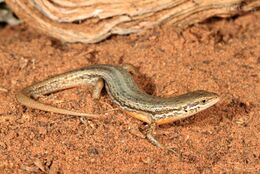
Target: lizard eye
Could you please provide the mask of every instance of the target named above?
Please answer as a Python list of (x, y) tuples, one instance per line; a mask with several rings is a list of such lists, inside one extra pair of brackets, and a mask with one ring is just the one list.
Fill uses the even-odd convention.
[(206, 100), (202, 100), (202, 103), (206, 103)]

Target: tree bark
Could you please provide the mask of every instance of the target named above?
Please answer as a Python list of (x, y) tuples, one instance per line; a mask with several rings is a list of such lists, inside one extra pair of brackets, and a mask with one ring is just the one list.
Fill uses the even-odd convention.
[(160, 25), (170, 24), (174, 26), (183, 28), (196, 23), (203, 21), (208, 18), (215, 16), (226, 18), (235, 15), (239, 15), (252, 10), (260, 6), (260, 0), (175, 0), (109, 0), (111, 1), (103, 0), (6, 0), (6, 2), (9, 6), (18, 16), (32, 27), (55, 38), (68, 42), (72, 42), (95, 43), (103, 40), (113, 34), (125, 34), (141, 32), (149, 28)]

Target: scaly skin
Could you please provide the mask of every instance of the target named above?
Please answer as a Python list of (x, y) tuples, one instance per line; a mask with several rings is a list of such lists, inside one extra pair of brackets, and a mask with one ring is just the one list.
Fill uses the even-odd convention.
[(17, 94), (17, 100), (22, 104), (28, 107), (67, 115), (84, 116), (91, 118), (97, 118), (97, 115), (93, 114), (75, 112), (57, 108), (52, 106), (41, 103), (35, 100), (34, 99), (40, 96), (64, 89), (73, 87), (84, 84), (90, 84), (95, 85), (95, 89), (93, 92), (93, 98), (99, 98), (101, 90), (105, 85), (107, 91), (113, 102), (117, 104), (130, 115), (144, 122), (148, 123), (151, 127), (147, 137), (152, 143), (160, 147), (164, 147), (152, 136), (155, 123), (158, 125), (168, 123), (188, 117), (208, 108), (219, 101), (219, 97), (216, 93), (200, 90), (173, 97), (163, 98), (149, 95), (139, 88), (133, 80), (129, 72), (135, 68), (130, 65), (124, 66), (102, 65), (95, 65), (69, 72), (56, 76), (35, 84), (24, 89)]

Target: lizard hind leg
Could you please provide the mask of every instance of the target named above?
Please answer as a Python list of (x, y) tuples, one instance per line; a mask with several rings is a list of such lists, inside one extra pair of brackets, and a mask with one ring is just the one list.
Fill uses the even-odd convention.
[(123, 64), (122, 67), (130, 73), (134, 75), (138, 75), (139, 73), (136, 67), (135, 67), (131, 64)]
[(101, 78), (99, 78), (96, 82), (94, 86), (94, 88), (92, 92), (92, 97), (95, 99), (99, 99), (101, 95), (101, 92), (104, 87), (104, 80)]

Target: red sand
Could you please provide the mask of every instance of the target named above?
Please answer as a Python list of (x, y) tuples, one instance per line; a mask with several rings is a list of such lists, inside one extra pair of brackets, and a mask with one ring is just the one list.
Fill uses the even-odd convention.
[[(51, 173), (162, 173), (256, 173), (260, 171), (260, 152), (259, 148), (260, 114), (259, 106), (260, 90), (259, 79), (260, 65), (260, 22), (260, 12), (258, 11), (234, 19), (213, 21), (192, 27), (181, 33), (169, 26), (154, 29), (140, 35), (114, 36), (103, 42), (95, 45), (73, 44), (63, 43), (38, 33), (24, 24), (19, 26), (0, 29), (0, 94), (0, 172), (5, 173), (42, 173), (47, 170)], [(57, 74), (81, 67), (102, 63), (116, 64), (130, 63), (136, 66), (140, 72), (140, 76), (135, 78), (140, 87), (148, 93), (159, 96), (168, 96), (177, 95), (199, 89), (213, 91), (221, 95), (222, 100), (215, 106), (190, 118), (170, 124), (161, 126), (157, 130), (157, 138), (165, 144), (174, 147), (176, 154), (158, 148), (150, 144), (142, 135), (147, 127), (144, 123), (129, 116), (119, 109), (104, 115), (102, 120), (86, 120), (82, 118), (59, 115), (31, 109), (22, 106), (15, 100), (15, 93), (19, 90), (36, 82)], [(91, 98), (91, 87), (84, 86), (56, 93), (42, 98), (47, 103), (72, 110), (95, 113), (118, 108), (105, 93), (100, 100), (94, 102)]]

